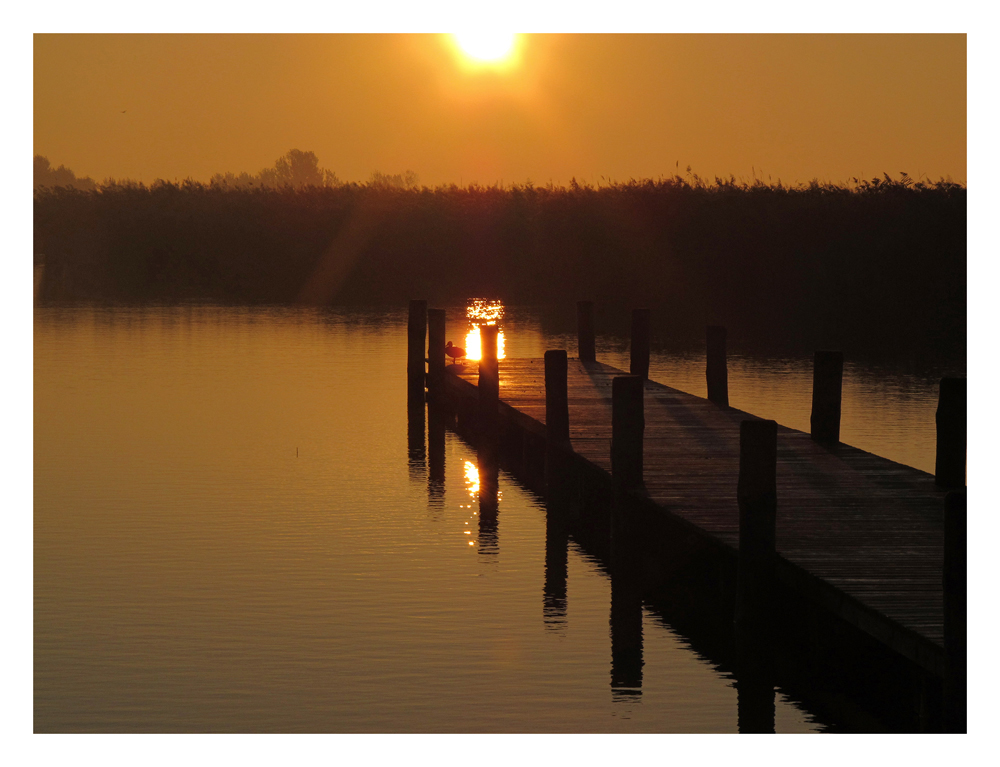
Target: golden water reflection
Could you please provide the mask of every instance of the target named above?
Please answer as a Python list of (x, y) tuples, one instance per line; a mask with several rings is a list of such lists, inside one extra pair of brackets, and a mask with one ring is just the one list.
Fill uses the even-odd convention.
[[(466, 359), (471, 360), (481, 360), (481, 344), (479, 327), (475, 326), (467, 334), (465, 340)], [(497, 355), (498, 359), (505, 359), (505, 343), (504, 332), (501, 328), (498, 332), (497, 343)]]
[[(464, 463), (464, 473), (466, 488), (471, 501), (483, 501), (480, 497), (480, 479), (479, 468), (475, 462), (467, 460)], [(461, 504), (459, 508), (471, 510), (471, 515), (464, 525), (470, 529), (462, 531), (464, 535), (472, 536), (476, 535), (471, 528), (471, 522), (473, 518), (480, 517), (479, 511), (474, 510), (473, 502), (466, 506)], [(495, 504), (499, 504), (502, 500), (502, 492), (497, 489), (496, 493)], [(479, 539), (473, 538), (467, 542), (470, 547), (479, 544)], [(495, 512), (492, 523), (495, 527)], [(480, 519), (480, 528), (484, 520)]]
[[(466, 310), (466, 314), (471, 326), (465, 338), (466, 360), (480, 360), (482, 355), (479, 327), (483, 325), (499, 325), (505, 311), (502, 301), (474, 298), (469, 300)], [(505, 359), (505, 338), (503, 329), (498, 327), (497, 350), (498, 359)]]
[(479, 491), (479, 475), (478, 468), (472, 461), (465, 461), (464, 470), (467, 488), (470, 498), (477, 499)]
[[(466, 489), (469, 494), (470, 498), (474, 500), (478, 498), (480, 484), (478, 468), (475, 463), (467, 460), (464, 464), (464, 473), (466, 484)], [(471, 529), (463, 531), (465, 535), (473, 536)], [(476, 542), (474, 539), (468, 541), (468, 546), (475, 546)], [(464, 525), (469, 526), (471, 521), (466, 521)], [(477, 516), (477, 512), (473, 511), (473, 516)], [(467, 508), (472, 509), (472, 503)]]
[(504, 314), (505, 308), (502, 302), (498, 300), (491, 300), (474, 298), (468, 300), (466, 312), (468, 319), (475, 324), (496, 324), (503, 318)]

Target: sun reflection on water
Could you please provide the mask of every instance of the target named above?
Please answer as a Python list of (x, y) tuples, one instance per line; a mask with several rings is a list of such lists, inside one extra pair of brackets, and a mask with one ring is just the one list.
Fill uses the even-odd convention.
[[(479, 327), (483, 325), (499, 325), (504, 315), (504, 304), (500, 301), (474, 298), (469, 300), (466, 311), (471, 327), (465, 338), (466, 360), (480, 360), (482, 355)], [(497, 341), (497, 359), (505, 359), (505, 339), (503, 329), (499, 327)]]
[[(480, 492), (480, 483), (479, 468), (475, 462), (467, 460), (464, 463), (464, 474), (466, 489), (470, 498), (474, 501), (479, 500)], [(459, 508), (472, 510), (468, 521), (465, 522), (465, 526), (469, 527), (474, 519), (479, 516), (479, 512), (473, 509), (473, 504), (466, 505), (461, 504)], [(469, 536), (473, 536), (473, 540), (468, 540), (468, 546), (476, 546), (480, 541), (475, 537), (476, 533), (471, 529), (465, 529), (462, 534)], [(502, 500), (502, 493), (498, 488), (496, 491), (496, 503), (499, 504)]]
[[(478, 498), (479, 490), (479, 474), (477, 465), (470, 461), (465, 461), (464, 466), (464, 472), (467, 491), (470, 497), (474, 500)], [(468, 540), (468, 546), (475, 546), (476, 540)], [(464, 535), (472, 535), (472, 530), (466, 530)], [(468, 507), (461, 507), (472, 509), (471, 503)], [(469, 525), (469, 520), (464, 524)], [(474, 517), (477, 512), (473, 512)]]
[(479, 488), (479, 476), (478, 467), (472, 461), (465, 461), (465, 466), (464, 470), (468, 494), (474, 499), (478, 498)]

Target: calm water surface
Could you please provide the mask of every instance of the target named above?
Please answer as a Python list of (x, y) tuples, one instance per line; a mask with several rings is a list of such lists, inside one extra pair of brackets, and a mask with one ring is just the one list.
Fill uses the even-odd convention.
[[(542, 502), (502, 471), (496, 545), (480, 546), (476, 516), (475, 451), (449, 431), (446, 435), (444, 485), (429, 484), (425, 464), (408, 459), (405, 389), (405, 317), (403, 313), (189, 307), (128, 309), (36, 308), (35, 321), (34, 693), (36, 731), (171, 732), (736, 732), (736, 694), (732, 679), (696, 653), (663, 621), (644, 609), (642, 689), (639, 696), (612, 692), (609, 628), (610, 583), (602, 568), (569, 539), (566, 616), (555, 621), (544, 609), (546, 519)], [(932, 470), (936, 378), (854, 366), (847, 361), (842, 440), (920, 469)], [(807, 430), (812, 360), (733, 357), (729, 368), (732, 405)], [(508, 356), (541, 356), (547, 347), (575, 349), (575, 340), (543, 335), (531, 311), (510, 311), (506, 323)], [(650, 378), (704, 395), (704, 355), (654, 355)], [(824, 725), (798, 703), (778, 694), (777, 732), (816, 731)], [(598, 359), (627, 368), (627, 347), (618, 339), (599, 340)]]

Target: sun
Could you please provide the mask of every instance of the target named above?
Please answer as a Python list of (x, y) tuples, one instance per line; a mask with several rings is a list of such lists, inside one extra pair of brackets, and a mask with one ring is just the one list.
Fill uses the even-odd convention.
[(489, 31), (482, 31), (455, 33), (453, 36), (458, 46), (466, 55), (475, 60), (486, 63), (503, 61), (511, 54), (514, 49), (516, 41), (516, 35), (512, 33)]

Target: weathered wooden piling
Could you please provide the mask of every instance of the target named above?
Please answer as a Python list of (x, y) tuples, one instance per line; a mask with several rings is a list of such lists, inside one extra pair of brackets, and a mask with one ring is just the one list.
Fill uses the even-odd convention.
[(612, 434), (611, 455), (612, 477), (619, 487), (628, 490), (637, 490), (643, 486), (643, 444), (644, 424), (643, 379), (637, 376), (618, 376), (612, 379)]
[(480, 336), (481, 358), (479, 364), (478, 390), (480, 425), (481, 430), (489, 432), (495, 431), (499, 396), (499, 375), (497, 353), (498, 326), (494, 325), (484, 325), (479, 328)]
[(721, 326), (707, 326), (707, 351), (706, 364), (707, 398), (711, 401), (721, 405), (729, 406), (727, 361), (726, 354), (726, 329)]
[(477, 451), (479, 479), (479, 553), (491, 555), (498, 553), (498, 473), (500, 446), (499, 441), (499, 412), (498, 325), (483, 325), (479, 327), (481, 355), (478, 382), (478, 428)]
[(739, 510), (739, 547), (735, 622), (739, 625), (766, 626), (770, 613), (776, 545), (776, 463), (777, 423), (772, 420), (743, 420), (740, 425), (740, 451), (737, 499)]
[(550, 514), (558, 510), (561, 514), (569, 511), (569, 498), (572, 494), (573, 480), (570, 440), (568, 394), (568, 360), (566, 350), (548, 350), (544, 354), (545, 382), (545, 417), (546, 429), (544, 475), (546, 497), (550, 506)]
[(547, 436), (550, 441), (557, 443), (566, 443), (570, 440), (569, 423), (569, 414), (567, 382), (568, 359), (566, 350), (549, 350), (544, 353), (545, 382), (546, 426)]
[(409, 304), (408, 334), (407, 381), (408, 397), (412, 399), (423, 399), (425, 382), (425, 344), (427, 328), (427, 300), (411, 300)]
[(776, 555), (776, 450), (777, 423), (772, 420), (743, 420), (740, 425), (740, 453), (737, 498), (739, 513), (739, 547), (737, 569), (737, 599), (734, 619), (737, 656), (737, 681), (738, 727), (740, 733), (775, 733), (772, 623), (774, 596), (774, 570)]
[(479, 328), (480, 335), (481, 357), (479, 364), (479, 375), (478, 384), (481, 397), (484, 392), (493, 399), (497, 399), (499, 391), (498, 336), (498, 327), (494, 325), (484, 325)]
[(649, 378), (650, 344), (650, 313), (648, 309), (637, 308), (632, 310), (630, 349), (630, 373), (645, 379)]
[(945, 678), (945, 729), (949, 732), (966, 732), (967, 726), (967, 506), (966, 493), (960, 490), (947, 493), (945, 511), (943, 586), (944, 594), (944, 639), (947, 667)]
[(838, 443), (840, 438), (843, 364), (843, 353), (838, 351), (816, 351), (814, 357), (814, 367), (811, 416), (810, 421), (812, 438), (820, 442)]
[(584, 362), (596, 362), (596, 349), (592, 301), (577, 301), (578, 349), (579, 359)]
[(936, 413), (937, 439), (935, 474), (935, 481), (940, 487), (958, 488), (966, 486), (967, 434), (967, 382), (965, 377), (945, 377), (940, 381), (939, 401)]
[(436, 397), (441, 395), (446, 363), (446, 311), (442, 309), (427, 309), (428, 331), (428, 364), (427, 381), (429, 393)]

